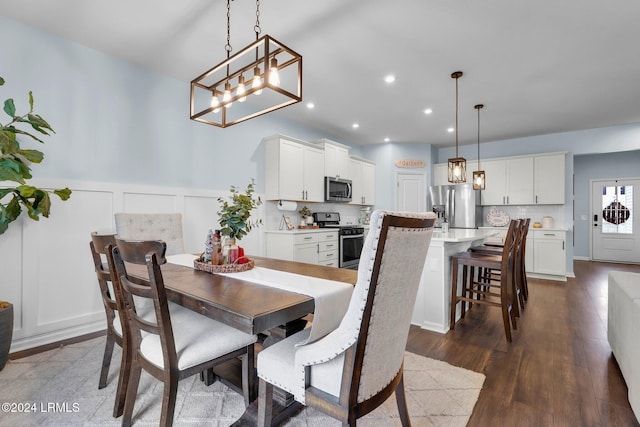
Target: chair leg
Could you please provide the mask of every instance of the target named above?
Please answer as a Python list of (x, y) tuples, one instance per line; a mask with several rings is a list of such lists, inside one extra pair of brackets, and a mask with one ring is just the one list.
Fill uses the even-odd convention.
[(208, 368), (207, 370), (200, 372), (200, 380), (207, 386), (209, 386), (216, 382), (216, 378), (213, 369), (214, 368)]
[(132, 416), (134, 407), (140, 378), (141, 374), (141, 367), (134, 362), (130, 371), (130, 375), (126, 396), (125, 405), (122, 422), (122, 427), (130, 427), (132, 424)]
[(106, 382), (108, 375), (114, 346), (115, 342), (112, 332), (108, 331), (107, 333), (102, 365), (98, 388), (101, 389), (106, 387)]
[(395, 391), (396, 400), (402, 427), (410, 427), (411, 425), (407, 407), (406, 400), (403, 378), (403, 373), (402, 371), (399, 383)]
[(257, 389), (255, 369), (255, 360), (254, 345), (252, 344), (246, 347), (246, 354), (242, 358), (242, 379), (243, 395), (245, 403), (245, 407), (248, 407), (257, 397)]
[(257, 427), (269, 427), (271, 426), (273, 411), (273, 385), (260, 378), (259, 383), (258, 412), (258, 418)]
[[(462, 281), (462, 285), (461, 296), (465, 297), (467, 296), (468, 286), (468, 269), (467, 265), (463, 265)], [(461, 300), (461, 318), (465, 318), (466, 308), (466, 302), (465, 300)]]
[(513, 318), (512, 313), (511, 315), (511, 310), (503, 304), (502, 307), (503, 321), (505, 332), (506, 338), (508, 342), (512, 342), (511, 329), (511, 321)]
[(125, 337), (122, 344), (122, 354), (119, 374), (113, 413), (113, 417), (116, 418), (120, 417), (123, 413), (125, 405), (127, 392), (127, 386), (129, 382), (132, 361), (131, 346), (127, 344), (127, 340)]
[(164, 385), (161, 417), (159, 425), (163, 427), (167, 427), (172, 426), (174, 417), (174, 416), (178, 385), (178, 376), (170, 374), (166, 380)]

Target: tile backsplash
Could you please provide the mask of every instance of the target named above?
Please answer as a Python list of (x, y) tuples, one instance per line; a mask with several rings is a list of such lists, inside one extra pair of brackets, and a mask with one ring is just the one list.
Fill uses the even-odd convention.
[(511, 206), (507, 205), (505, 206), (483, 206), (482, 210), (483, 212), (483, 226), (490, 226), (486, 221), (486, 216), (490, 209), (495, 208), (506, 212), (510, 218), (531, 218), (531, 223), (537, 221), (542, 222), (542, 218), (545, 216), (552, 216), (554, 227), (561, 228), (569, 227), (564, 218), (564, 205), (533, 205)]
[(265, 229), (270, 230), (275, 230), (279, 229), (283, 213), (288, 215), (293, 225), (298, 226), (300, 222), (301, 216), (298, 211), (305, 205), (313, 212), (339, 212), (342, 224), (348, 225), (351, 224), (358, 224), (361, 216), (360, 214), (361, 206), (337, 203), (319, 203), (297, 202), (295, 210), (282, 210), (278, 209), (278, 201), (265, 201)]

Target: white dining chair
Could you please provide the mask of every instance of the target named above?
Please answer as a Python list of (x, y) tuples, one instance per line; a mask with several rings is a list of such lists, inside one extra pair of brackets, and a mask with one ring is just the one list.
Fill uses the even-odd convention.
[(355, 426), (356, 420), (379, 406), (395, 391), (398, 409), (403, 426), (410, 426), (403, 385), (403, 358), (414, 304), (432, 234), (435, 216), (432, 212), (420, 213), (396, 213), (376, 211), (371, 216), (370, 229), (361, 256), (357, 281), (347, 311), (338, 328), (321, 339), (307, 345), (296, 345), (307, 338), (308, 329), (278, 342), (259, 353), (257, 366), (259, 381), (258, 426), (270, 426), (272, 422), (274, 386), (292, 394), (297, 402), (317, 409), (339, 420), (345, 425)]
[(171, 255), (180, 254), (185, 252), (183, 233), (182, 217), (182, 213), (115, 213), (115, 220), (117, 236), (123, 239), (138, 240), (163, 240), (167, 245), (167, 251), (166, 255)]

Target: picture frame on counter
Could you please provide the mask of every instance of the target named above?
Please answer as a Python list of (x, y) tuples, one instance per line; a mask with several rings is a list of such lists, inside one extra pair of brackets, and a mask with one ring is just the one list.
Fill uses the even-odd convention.
[(283, 228), (283, 226), (286, 226), (287, 230), (292, 230), (294, 229), (294, 225), (293, 225), (289, 216), (285, 214), (282, 215), (282, 220), (280, 226), (281, 231)]

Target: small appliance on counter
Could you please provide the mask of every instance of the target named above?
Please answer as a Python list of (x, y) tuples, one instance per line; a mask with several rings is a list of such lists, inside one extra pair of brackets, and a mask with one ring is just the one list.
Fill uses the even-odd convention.
[(542, 219), (542, 228), (553, 228), (553, 218), (550, 216), (544, 216)]

